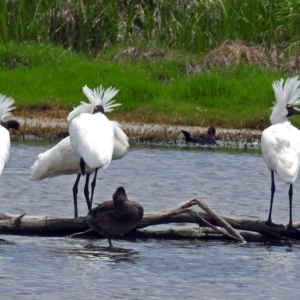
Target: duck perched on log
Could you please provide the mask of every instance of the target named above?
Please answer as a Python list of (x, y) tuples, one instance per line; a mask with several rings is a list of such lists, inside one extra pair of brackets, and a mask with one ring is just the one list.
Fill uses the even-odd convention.
[(98, 205), (98, 206), (92, 209), (87, 216), (86, 220), (90, 227), (92, 229), (96, 231), (101, 235), (107, 238), (109, 243), (109, 247), (112, 247), (111, 237), (124, 234), (134, 229), (143, 217), (143, 207), (139, 203), (132, 201), (128, 200), (124, 187), (118, 187), (112, 197), (113, 201), (107, 201)]
[(186, 142), (186, 146), (188, 143), (192, 143), (196, 144), (197, 143), (203, 145), (209, 145), (216, 144), (216, 137), (215, 139), (216, 129), (212, 126), (208, 128), (207, 134), (204, 134), (192, 136), (190, 132), (183, 130), (180, 131), (184, 134), (184, 135)]

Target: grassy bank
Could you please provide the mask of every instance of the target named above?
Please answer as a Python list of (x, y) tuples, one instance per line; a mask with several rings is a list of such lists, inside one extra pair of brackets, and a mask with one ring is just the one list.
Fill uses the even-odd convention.
[(149, 50), (140, 51), (140, 58), (116, 48), (96, 59), (51, 45), (25, 43), (21, 44), (10, 44), (0, 46), (0, 89), (1, 93), (14, 98), (18, 108), (16, 113), (66, 117), (67, 113), (82, 100), (86, 100), (81, 88), (86, 84), (91, 88), (101, 85), (106, 87), (113, 86), (120, 90), (116, 98), (123, 105), (116, 109), (112, 116), (120, 121), (153, 123), (163, 123), (175, 125), (185, 125), (206, 126), (213, 124), (220, 127), (237, 128), (250, 128), (257, 129), (266, 127), (269, 123), (270, 107), (274, 99), (271, 84), (273, 80), (288, 76), (285, 72), (242, 62), (227, 68), (219, 68), (187, 75), (189, 69), (194, 64), (193, 70), (197, 69), (202, 61), (199, 57), (188, 55), (173, 51), (151, 50), (152, 56), (148, 58)]
[(213, 124), (220, 127), (261, 129), (269, 125), (270, 107), (274, 98), (271, 84), (273, 80), (292, 75), (300, 71), (299, 46), (300, 19), (299, 10), (299, 1), (289, 0), (247, 0), (243, 1), (229, 0), (201, 0), (197, 1), (181, 0), (168, 1), (134, 0), (123, 1), (115, 0), (68, 0), (52, 0), (48, 1), (34, 0), (5, 0), (0, 3), (0, 93), (15, 97), (18, 108), (17, 113), (66, 117), (67, 113), (84, 98), (81, 89), (86, 83), (91, 89), (101, 84), (106, 87), (113, 86), (120, 90), (116, 100), (124, 104), (111, 115), (121, 121), (206, 126)]

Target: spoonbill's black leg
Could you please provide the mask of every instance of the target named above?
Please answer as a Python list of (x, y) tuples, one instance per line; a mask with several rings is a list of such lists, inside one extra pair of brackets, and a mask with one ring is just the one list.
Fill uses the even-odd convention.
[(89, 212), (91, 209), (91, 204), (89, 198), (89, 182), (90, 174), (86, 174), (86, 178), (84, 190), (84, 193), (87, 204), (88, 210)]
[(78, 189), (78, 185), (81, 175), (79, 174), (78, 173), (77, 178), (73, 187), (73, 191), (74, 207), (74, 218), (78, 218), (78, 214), (77, 199)]
[(270, 204), (269, 215), (267, 221), (265, 221), (266, 224), (271, 226), (272, 224), (272, 217), (271, 219), (272, 210), (274, 195), (276, 189), (274, 179), (274, 171), (271, 171), (271, 199)]
[(96, 184), (96, 180), (98, 169), (99, 168), (95, 169), (95, 172), (93, 180), (91, 184), (92, 190), (91, 188), (91, 193), (90, 206), (92, 209), (92, 203), (93, 199), (94, 191)]
[(82, 176), (85, 176), (85, 160), (84, 162), (83, 158), (81, 158), (80, 163), (80, 167)]
[(276, 188), (275, 186), (274, 175), (274, 171), (271, 171), (271, 197), (270, 206), (269, 215), (267, 221), (264, 221), (264, 223), (270, 226), (278, 227), (282, 227), (283, 225), (273, 223), (272, 220), (272, 216), (271, 218), (272, 213), (273, 201)]
[(293, 226), (292, 219), (292, 202), (293, 190), (293, 186), (294, 185), (290, 184), (290, 188), (288, 193), (289, 197), (290, 214), (289, 223), (287, 227), (289, 229), (290, 229), (294, 230), (299, 231), (298, 229)]

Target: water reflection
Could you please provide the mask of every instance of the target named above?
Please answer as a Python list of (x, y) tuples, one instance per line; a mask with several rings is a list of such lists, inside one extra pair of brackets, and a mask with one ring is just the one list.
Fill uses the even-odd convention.
[(66, 243), (70, 246), (64, 246), (64, 248), (52, 250), (55, 253), (65, 253), (74, 256), (74, 258), (83, 260), (88, 261), (93, 261), (94, 264), (96, 261), (117, 263), (119, 262), (134, 263), (138, 258), (139, 252), (133, 250), (120, 247), (108, 247), (107, 240), (93, 240), (67, 239)]

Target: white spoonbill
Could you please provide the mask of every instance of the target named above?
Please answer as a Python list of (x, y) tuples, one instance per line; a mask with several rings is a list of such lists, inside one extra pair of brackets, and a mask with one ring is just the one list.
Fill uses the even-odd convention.
[(7, 162), (9, 158), (10, 150), (10, 140), (9, 129), (12, 128), (16, 130), (20, 130), (20, 125), (17, 121), (13, 120), (6, 121), (6, 122), (2, 121), (2, 119), (11, 115), (11, 111), (16, 107), (11, 106), (16, 102), (10, 97), (6, 97), (5, 95), (0, 94), (0, 118), (1, 122), (0, 129), (0, 175), (1, 175), (5, 165)]
[(295, 114), (300, 114), (300, 110), (293, 106), (300, 103), (300, 91), (298, 77), (287, 78), (284, 84), (284, 80), (274, 81), (272, 85), (275, 95), (276, 101), (272, 109), (272, 113), (270, 119), (272, 125), (263, 131), (261, 139), (261, 148), (263, 157), (271, 173), (271, 197), (269, 215), (266, 224), (270, 225), (276, 225), (272, 223), (272, 209), (275, 190), (274, 172), (278, 174), (281, 179), (290, 186), (288, 194), (289, 196), (289, 210), (290, 212), (288, 228), (290, 229), (294, 229), (292, 221), (292, 207), (293, 185), (298, 175), (300, 158), (300, 131), (290, 123), (288, 118)]
[[(73, 187), (74, 209), (74, 218), (78, 217), (77, 201), (78, 185), (81, 175), (80, 163), (81, 157), (76, 153), (71, 144), (70, 137), (66, 137), (52, 148), (43, 153), (39, 154), (38, 158), (31, 168), (33, 180), (41, 180), (46, 178), (50, 178), (63, 175), (77, 174), (77, 178)], [(120, 125), (114, 121), (109, 121), (112, 123), (114, 132), (114, 144), (112, 160), (120, 159), (126, 155), (128, 147), (129, 147), (128, 138), (122, 130)], [(93, 91), (84, 86), (83, 91), (88, 94), (90, 99), (94, 102), (100, 103), (104, 107), (104, 111), (108, 112), (112, 111), (114, 106), (121, 105), (119, 104), (115, 104), (110, 100), (114, 95), (111, 93), (113, 89), (102, 90), (101, 87)], [(88, 207), (90, 207), (88, 186), (90, 174), (91, 174), (96, 170), (86, 165), (85, 169), (86, 177), (84, 192)], [(80, 113), (80, 110), (89, 111), (88, 109), (91, 104), (83, 102), (78, 106), (82, 109), (75, 108), (73, 111)], [(94, 180), (92, 184), (92, 190), (95, 186)]]

